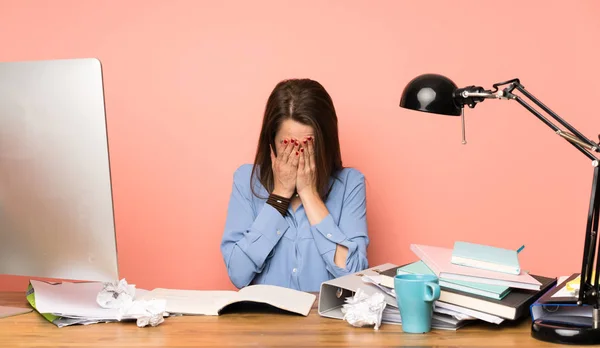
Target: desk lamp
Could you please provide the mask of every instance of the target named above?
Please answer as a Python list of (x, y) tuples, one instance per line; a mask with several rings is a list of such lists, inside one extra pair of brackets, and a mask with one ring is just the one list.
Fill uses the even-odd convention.
[[(450, 78), (436, 74), (423, 74), (410, 81), (403, 91), (400, 102), (400, 107), (413, 110), (450, 116), (460, 116), (462, 121), (462, 143), (466, 145), (464, 119), (464, 106), (474, 108), (478, 103), (488, 99), (514, 100), (530, 112), (592, 161), (593, 171), (592, 189), (589, 207), (580, 277), (580, 288), (577, 300), (577, 306), (592, 305), (592, 316), (587, 323), (579, 325), (561, 323), (548, 320), (535, 320), (532, 324), (531, 333), (534, 338), (545, 341), (557, 343), (592, 344), (600, 343), (600, 311), (599, 281), (600, 270), (597, 252), (597, 238), (600, 198), (600, 189), (598, 185), (599, 173), (599, 161), (594, 152), (600, 152), (600, 145), (590, 140), (527, 91), (518, 78), (494, 84), (491, 91), (478, 86), (468, 86), (460, 89)], [(537, 106), (567, 130), (562, 130), (520, 96), (513, 92), (518, 92)], [(594, 263), (596, 270), (593, 275)]]

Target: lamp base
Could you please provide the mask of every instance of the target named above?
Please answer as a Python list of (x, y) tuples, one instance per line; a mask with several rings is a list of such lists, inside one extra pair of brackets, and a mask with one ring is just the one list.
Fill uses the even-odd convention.
[(573, 323), (573, 317), (564, 316), (563, 320), (558, 316), (551, 320), (538, 319), (533, 321), (531, 329), (531, 336), (539, 340), (559, 344), (590, 345), (600, 344), (600, 328), (593, 328), (592, 323), (592, 318), (584, 318), (580, 317)]

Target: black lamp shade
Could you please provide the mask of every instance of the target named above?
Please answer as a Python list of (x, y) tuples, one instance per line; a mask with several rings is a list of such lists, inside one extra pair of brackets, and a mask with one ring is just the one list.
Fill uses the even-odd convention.
[(453, 116), (461, 116), (461, 108), (454, 101), (454, 93), (458, 86), (451, 80), (444, 76), (436, 74), (424, 74), (415, 78), (408, 83), (403, 92), (400, 103), (400, 107), (425, 112)]

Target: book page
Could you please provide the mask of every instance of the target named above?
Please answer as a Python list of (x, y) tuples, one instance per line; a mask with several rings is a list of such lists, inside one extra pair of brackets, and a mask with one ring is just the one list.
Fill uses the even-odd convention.
[(231, 291), (213, 291), (191, 290), (181, 290), (157, 288), (144, 295), (144, 299), (162, 299), (166, 300), (166, 312), (173, 313), (191, 315), (207, 315), (218, 316), (220, 309), (231, 303), (235, 302), (238, 297), (237, 292)]
[[(567, 283), (555, 293), (550, 297), (557, 298), (571, 298), (574, 300), (578, 299), (579, 295), (579, 288), (581, 279), (579, 275), (577, 277), (568, 283)], [(563, 276), (558, 279), (556, 287), (558, 288), (565, 281), (570, 277), (568, 276)]]
[(316, 295), (292, 289), (270, 285), (252, 285), (239, 290), (237, 301), (251, 301), (253, 302), (269, 304), (283, 310), (307, 316), (309, 313), (316, 299)]

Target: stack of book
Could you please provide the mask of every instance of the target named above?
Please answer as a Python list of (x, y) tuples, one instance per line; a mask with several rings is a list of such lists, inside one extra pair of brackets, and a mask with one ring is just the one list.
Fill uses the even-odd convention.
[[(533, 275), (523, 271), (519, 267), (517, 251), (510, 250), (475, 244), (456, 242), (454, 249), (432, 246), (412, 244), (411, 249), (420, 260), (382, 273), (383, 276), (390, 276), (380, 284), (393, 288), (393, 277), (398, 274), (432, 274), (438, 277), (441, 291), (439, 300), (434, 303), (434, 314), (441, 309), (459, 313), (473, 319), (499, 324), (507, 320), (511, 321), (518, 320), (529, 313), (529, 307), (544, 293), (556, 284), (556, 278)], [(453, 327), (458, 328), (472, 320), (458, 320)]]

